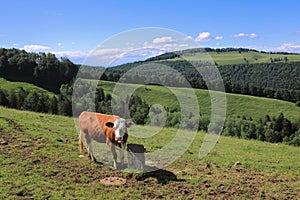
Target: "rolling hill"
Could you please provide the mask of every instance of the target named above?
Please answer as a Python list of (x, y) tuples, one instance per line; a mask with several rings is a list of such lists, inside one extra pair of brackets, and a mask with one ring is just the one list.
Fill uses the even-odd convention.
[[(280, 53), (269, 53), (261, 51), (253, 50), (254, 49), (233, 48), (217, 49), (203, 48), (206, 52), (217, 65), (222, 65), (245, 64), (265, 63), (278, 62), (300, 62), (300, 54), (294, 54), (282, 52)], [(181, 51), (173, 53), (178, 54), (178, 56), (175, 55), (170, 58), (165, 54), (159, 55), (159, 56), (148, 59), (150, 61), (158, 60), (159, 61), (175, 61), (182, 60), (186, 59), (190, 61), (197, 61), (203, 59), (203, 49), (190, 49)], [(206, 61), (211, 61), (207, 59)]]
[(36, 86), (36, 85), (24, 82), (19, 82), (9, 81), (3, 78), (0, 78), (0, 90), (5, 90), (9, 92), (13, 91), (17, 91), (16, 92), (21, 88), (22, 88), (27, 91), (30, 92), (42, 93), (46, 93), (50, 96), (54, 96), (55, 95), (54, 93), (40, 87)]
[[(227, 98), (227, 118), (241, 116), (251, 117), (256, 120), (263, 118), (267, 115), (274, 116), (278, 116), (282, 112), (285, 116), (294, 121), (299, 120), (300, 107), (298, 107), (293, 103), (274, 99), (234, 94), (226, 94)], [(140, 84), (140, 87), (136, 90), (134, 94), (138, 95), (150, 105), (159, 104), (166, 107), (173, 108), (179, 108), (179, 104), (177, 99), (167, 87), (151, 85), (144, 86)], [(199, 104), (200, 112), (205, 115), (210, 115), (211, 109), (211, 101), (209, 91), (200, 89), (194, 89), (195, 93), (197, 96)], [(116, 84), (117, 83), (106, 81), (100, 81), (98, 85), (103, 88), (105, 92), (111, 94)], [(176, 88), (178, 89), (180, 95), (185, 95), (185, 89)], [(136, 85), (124, 84), (128, 87), (136, 87)]]
[[(108, 80), (116, 82), (125, 73), (130, 70), (142, 65), (150, 65), (151, 63), (163, 65), (170, 67), (181, 74), (186, 79), (189, 81), (193, 88), (206, 89), (206, 84), (198, 70), (204, 67), (212, 67), (216, 65), (225, 84), (226, 91), (232, 93), (238, 93), (257, 96), (271, 97), (291, 101), (299, 100), (300, 88), (299, 89), (300, 81), (300, 54), (257, 52), (259, 51), (248, 49), (237, 49), (233, 48), (221, 49), (212, 49), (206, 48), (204, 49), (190, 49), (177, 52), (173, 52), (167, 53), (142, 61), (120, 65), (107, 69), (103, 80)], [(145, 80), (152, 82), (151, 77), (154, 76), (164, 80), (172, 79), (180, 83), (180, 79), (174, 75), (169, 75), (165, 77), (159, 72), (152, 71), (150, 75), (137, 77), (137, 74), (131, 78), (138, 82), (142, 82), (138, 80)], [(275, 95), (278, 90), (292, 90), (297, 92), (296, 98), (294, 94), (284, 95), (286, 94)], [(210, 80), (215, 81), (213, 76)]]

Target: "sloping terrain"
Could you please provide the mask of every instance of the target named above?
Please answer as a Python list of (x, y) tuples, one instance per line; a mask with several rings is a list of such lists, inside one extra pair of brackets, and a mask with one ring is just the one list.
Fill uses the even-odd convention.
[[(232, 94), (226, 93), (227, 103), (227, 117), (235, 117), (240, 116), (251, 117), (256, 120), (260, 118), (264, 118), (266, 115), (275, 116), (277, 117), (281, 112), (288, 118), (294, 121), (299, 119), (300, 107), (298, 107), (293, 103), (280, 100), (272, 99), (268, 98), (256, 97), (244, 95)], [(142, 86), (141, 84), (134, 94), (138, 95), (150, 105), (159, 104), (171, 108), (179, 108), (178, 100), (174, 94), (166, 87), (152, 85)], [(209, 91), (200, 89), (194, 89), (196, 95), (198, 99), (200, 111), (201, 113), (206, 115), (210, 115), (211, 109), (211, 99)], [(105, 92), (111, 94), (113, 91), (116, 83), (107, 81), (100, 81), (98, 86), (103, 88)], [(185, 89), (179, 88), (174, 88), (178, 94), (183, 96), (186, 94)], [(137, 87), (136, 85), (132, 85), (128, 84), (127, 87)]]
[[(198, 157), (199, 148), (204, 135), (200, 132), (186, 153), (173, 163), (164, 169), (145, 174), (134, 174), (117, 171), (105, 165), (92, 163), (87, 157), (78, 158), (77, 134), (72, 118), (14, 110), (0, 107), (0, 199), (7, 199), (112, 199), (194, 199), (219, 199), (223, 198), (244, 199), (262, 198), (267, 199), (300, 199), (300, 162), (298, 158), (300, 151), (299, 147), (293, 147), (280, 144), (272, 144), (224, 137), (220, 138), (216, 146), (210, 154), (200, 161)], [(154, 151), (162, 146), (176, 134), (176, 129), (164, 129), (153, 138), (140, 140), (130, 135), (129, 143), (141, 142), (148, 151)], [(100, 179), (115, 176), (126, 179), (126, 184), (119, 186), (105, 186), (100, 183)], [(135, 134), (141, 128), (128, 130)]]

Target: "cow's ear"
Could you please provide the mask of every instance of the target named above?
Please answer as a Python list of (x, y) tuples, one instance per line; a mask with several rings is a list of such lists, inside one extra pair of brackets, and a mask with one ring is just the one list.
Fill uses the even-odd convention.
[(131, 121), (130, 122), (126, 122), (126, 127), (129, 128), (134, 125), (135, 125), (135, 123)]
[(110, 128), (113, 128), (114, 127), (114, 123), (110, 122), (105, 123), (106, 126)]

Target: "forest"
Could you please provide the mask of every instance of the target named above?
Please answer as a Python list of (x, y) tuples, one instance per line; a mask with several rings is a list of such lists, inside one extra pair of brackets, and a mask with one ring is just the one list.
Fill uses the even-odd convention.
[[(286, 63), (281, 62), (277, 63), (268, 63), (246, 64), (240, 64), (217, 66), (223, 79), (225, 91), (229, 93), (241, 94), (278, 99), (296, 103), (296, 102), (300, 100), (300, 62), (294, 62)], [(188, 81), (193, 88), (206, 89), (208, 88), (201, 75), (195, 68), (208, 67), (214, 65), (214, 64), (207, 62), (200, 62), (198, 61), (193, 63), (182, 60), (176, 61), (160, 61), (159, 64), (169, 66), (182, 74)], [(178, 77), (173, 74), (163, 75), (162, 72), (156, 72), (150, 71), (148, 75), (132, 74), (131, 77), (127, 77), (128, 83), (135, 83), (156, 82), (157, 77), (159, 77), (160, 81), (169, 86), (179, 87), (183, 84), (182, 77)], [(114, 67), (107, 69), (102, 77), (102, 79), (116, 82), (129, 70), (143, 64), (149, 64), (149, 62), (136, 62)], [(214, 82), (216, 80), (211, 80), (211, 84), (219, 84), (218, 81)], [(214, 88), (219, 88), (217, 85)]]
[(71, 82), (77, 74), (79, 67), (66, 58), (62, 58), (59, 60), (54, 54), (50, 53), (29, 53), (24, 50), (14, 49), (10, 49), (0, 48), (0, 76), (8, 80), (15, 81), (22, 81), (35, 84), (36, 85), (51, 91), (58, 93), (62, 84), (72, 83)]

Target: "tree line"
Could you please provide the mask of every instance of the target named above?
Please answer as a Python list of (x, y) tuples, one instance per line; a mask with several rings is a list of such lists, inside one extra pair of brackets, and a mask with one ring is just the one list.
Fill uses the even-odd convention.
[(77, 73), (79, 67), (66, 58), (62, 58), (59, 60), (54, 54), (50, 53), (29, 53), (24, 50), (14, 49), (10, 49), (0, 48), (0, 76), (8, 80), (15, 81), (21, 81), (31, 83), (44, 88), (59, 94), (59, 90), (62, 84), (67, 84), (71, 82), (75, 77)]
[(46, 92), (39, 92), (27, 90), (22, 87), (16, 90), (6, 91), (8, 90), (0, 90), (0, 105), (6, 107), (12, 108), (20, 110), (25, 110), (44, 113), (56, 114), (60, 115), (71, 116), (72, 112), (71, 97), (64, 94), (64, 92), (69, 92), (63, 89), (67, 88), (63, 84), (61, 88), (61, 93), (58, 95), (50, 95)]
[[(292, 62), (290, 63), (269, 63), (247, 64), (238, 64), (222, 66), (218, 66), (224, 85), (226, 92), (231, 93), (241, 94), (278, 99), (296, 103), (298, 101), (300, 101), (300, 62)], [(125, 82), (130, 83), (144, 84), (145, 83), (154, 83), (161, 82), (168, 86), (179, 87), (185, 86), (184, 82), (186, 79), (193, 88), (208, 89), (207, 84), (212, 86), (218, 90), (220, 82), (212, 76), (212, 79), (207, 83), (203, 80), (202, 75), (196, 70), (198, 69), (206, 67), (214, 66), (214, 63), (196, 61), (198, 62), (189, 62), (182, 60), (176, 61), (160, 61), (159, 64), (169, 66), (180, 73), (170, 73), (163, 71), (151, 71), (150, 69), (148, 74), (143, 73), (139, 74), (138, 72), (131, 74), (126, 74)], [(104, 73), (101, 79), (115, 82), (119, 81), (120, 77), (124, 78), (124, 75), (127, 71), (143, 64), (149, 64), (152, 62), (134, 62), (107, 69)]]
[(285, 117), (283, 113), (279, 113), (281, 114), (277, 117), (271, 117), (267, 114), (264, 119), (260, 118), (256, 123), (251, 117), (249, 118), (243, 117), (231, 118), (226, 121), (224, 130), (223, 135), (227, 136), (231, 136), (246, 139), (252, 139), (274, 143), (278, 143), (283, 142), (287, 144), (296, 146), (300, 146), (300, 119), (293, 123)]

